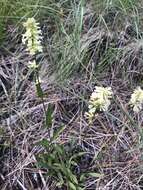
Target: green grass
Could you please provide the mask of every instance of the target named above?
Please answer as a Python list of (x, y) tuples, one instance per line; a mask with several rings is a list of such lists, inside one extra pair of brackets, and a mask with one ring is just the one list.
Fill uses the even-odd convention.
[(1, 0), (0, 3), (0, 25), (1, 39), (3, 38), (6, 30), (5, 29), (8, 23), (9, 24), (10, 22), (11, 26), (13, 24), (20, 23), (25, 19), (33, 16), (41, 19), (47, 16), (53, 17), (55, 19), (59, 19), (60, 11), (61, 11), (61, 7), (66, 4), (67, 6), (68, 2), (67, 4), (68, 1), (60, 2), (61, 1), (41, 0), (35, 0), (37, 1), (29, 0), (22, 0), (24, 1), (16, 0)]

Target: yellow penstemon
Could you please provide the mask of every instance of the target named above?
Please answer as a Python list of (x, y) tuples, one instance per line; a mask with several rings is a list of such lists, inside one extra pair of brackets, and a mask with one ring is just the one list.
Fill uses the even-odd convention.
[(85, 113), (86, 116), (91, 123), (92, 121), (92, 120), (96, 112), (96, 111), (100, 110), (98, 111), (107, 111), (111, 103), (111, 99), (113, 94), (111, 87), (102, 87), (96, 86), (94, 91), (93, 92), (90, 97), (88, 108), (88, 112)]
[(28, 66), (30, 69), (37, 69), (38, 67), (38, 66), (35, 60), (31, 61), (29, 61)]
[(131, 94), (131, 98), (129, 102), (130, 106), (132, 107), (134, 112), (138, 113), (142, 110), (143, 102), (143, 89), (142, 91), (141, 87), (137, 87), (134, 91), (132, 95)]
[[(38, 24), (35, 19), (32, 17), (33, 18), (28, 18), (26, 22), (23, 23), (23, 27), (24, 26), (26, 31), (25, 32), (22, 37), (22, 41), (27, 47), (27, 51), (28, 51), (30, 55), (34, 56), (38, 53), (41, 52), (42, 52), (42, 47), (41, 43), (42, 37), (42, 33), (39, 26), (39, 22)], [(37, 73), (38, 66), (35, 60), (35, 56), (31, 62), (30, 60), (27, 66), (31, 69), (35, 70), (35, 73)], [(41, 83), (41, 79), (40, 81), (38, 76), (38, 79), (36, 74), (36, 84)]]
[(23, 23), (24, 28), (25, 26), (26, 31), (23, 35), (22, 38), (22, 42), (27, 45), (27, 50), (29, 51), (30, 55), (34, 55), (38, 52), (42, 52), (41, 39), (42, 41), (42, 34), (39, 26), (39, 22), (38, 24), (35, 19), (32, 17), (33, 18), (28, 18), (26, 22)]

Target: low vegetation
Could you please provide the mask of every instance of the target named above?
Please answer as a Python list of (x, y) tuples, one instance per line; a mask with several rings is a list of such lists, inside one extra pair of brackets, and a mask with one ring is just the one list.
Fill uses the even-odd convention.
[(139, 0), (77, 0), (14, 0), (0, 0), (0, 7), (0, 164), (1, 168), (0, 175), (0, 189), (5, 190), (93, 190), (139, 190), (143, 189), (143, 151), (143, 45), (143, 2)]

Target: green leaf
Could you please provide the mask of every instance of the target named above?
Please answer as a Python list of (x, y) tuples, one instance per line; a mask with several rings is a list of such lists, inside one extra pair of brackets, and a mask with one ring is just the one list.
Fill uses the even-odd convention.
[(70, 165), (73, 160), (74, 159), (75, 159), (82, 156), (86, 154), (88, 152), (81, 152), (74, 154), (70, 159), (69, 161)]
[(71, 161), (71, 163), (70, 164), (74, 166), (78, 166), (78, 165), (75, 161)]
[(40, 83), (36, 83), (36, 89), (38, 97), (43, 98), (43, 91), (41, 87)]
[(74, 184), (78, 185), (78, 181), (76, 176), (72, 174), (71, 173), (70, 178), (74, 183)]
[(79, 187), (78, 186), (77, 190), (85, 190), (85, 188)]
[(61, 173), (56, 174), (58, 175), (58, 181), (60, 181), (56, 184), (59, 184), (60, 188), (61, 187), (64, 185), (64, 181), (63, 177)]
[(65, 152), (62, 145), (56, 144), (55, 144), (54, 148), (55, 150), (59, 155), (64, 156)]
[(69, 182), (69, 186), (71, 190), (76, 190), (76, 187), (73, 183)]
[(56, 140), (59, 136), (64, 130), (66, 127), (67, 126), (62, 126), (53, 134), (52, 141)]
[(46, 112), (46, 127), (49, 128), (52, 126), (53, 112), (53, 105), (52, 107), (50, 103), (48, 106), (48, 108)]
[(57, 183), (56, 182), (56, 187), (57, 187), (61, 188), (63, 184), (63, 182), (61, 181)]
[(49, 168), (48, 167), (47, 163), (46, 163), (42, 160), (38, 160), (38, 167), (45, 169)]
[(54, 165), (57, 169), (57, 171), (61, 171), (59, 172), (63, 173), (64, 176), (67, 176), (68, 172), (67, 174), (67, 170), (65, 166), (61, 164), (55, 163)]
[(37, 143), (40, 145), (44, 146), (45, 148), (49, 147), (49, 141), (46, 139), (44, 139), (39, 142)]
[(84, 173), (80, 176), (80, 181), (84, 181), (86, 177)]
[(97, 173), (88, 173), (87, 175), (91, 176), (92, 177), (100, 178), (103, 177), (103, 174)]

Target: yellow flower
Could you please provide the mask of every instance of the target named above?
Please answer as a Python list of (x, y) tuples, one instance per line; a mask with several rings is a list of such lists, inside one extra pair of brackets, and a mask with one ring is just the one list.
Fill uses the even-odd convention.
[(132, 95), (131, 96), (131, 100), (130, 98), (129, 104), (133, 107), (133, 111), (137, 113), (140, 111), (141, 111), (143, 103), (143, 90), (139, 87), (137, 87), (134, 91)]
[(33, 62), (29, 61), (29, 63), (28, 67), (32, 69), (37, 69), (38, 67), (38, 65), (37, 65), (35, 60), (31, 61)]
[(101, 87), (99, 87), (97, 86), (92, 94), (91, 94), (88, 107), (88, 113), (87, 111), (86, 115), (90, 121), (91, 121), (94, 116), (95, 112), (99, 109), (101, 111), (107, 111), (111, 102), (111, 100), (110, 100), (112, 97), (113, 93), (111, 87), (105, 87), (107, 88)]
[[(89, 109), (88, 112), (85, 113), (85, 117), (88, 119), (89, 123), (92, 123), (92, 121), (96, 111), (96, 108), (93, 107)], [(89, 107), (88, 106), (88, 108), (89, 108)]]
[(36, 78), (36, 85), (41, 84), (43, 81), (42, 82), (41, 78)]
[(28, 20), (22, 25), (24, 26), (26, 30), (25, 34), (23, 34), (22, 39), (23, 44), (27, 44), (27, 49), (31, 55), (35, 55), (38, 52), (42, 52), (42, 48), (41, 43), (42, 36), (40, 28), (38, 25), (39, 25), (34, 18), (28, 18)]
[(99, 87), (97, 86), (94, 91), (91, 95), (89, 103), (89, 108), (91, 107), (95, 107), (95, 108), (100, 110), (103, 111), (107, 111), (109, 106), (111, 102), (110, 100), (111, 98), (113, 93), (111, 87), (105, 87), (107, 88), (101, 87)]

